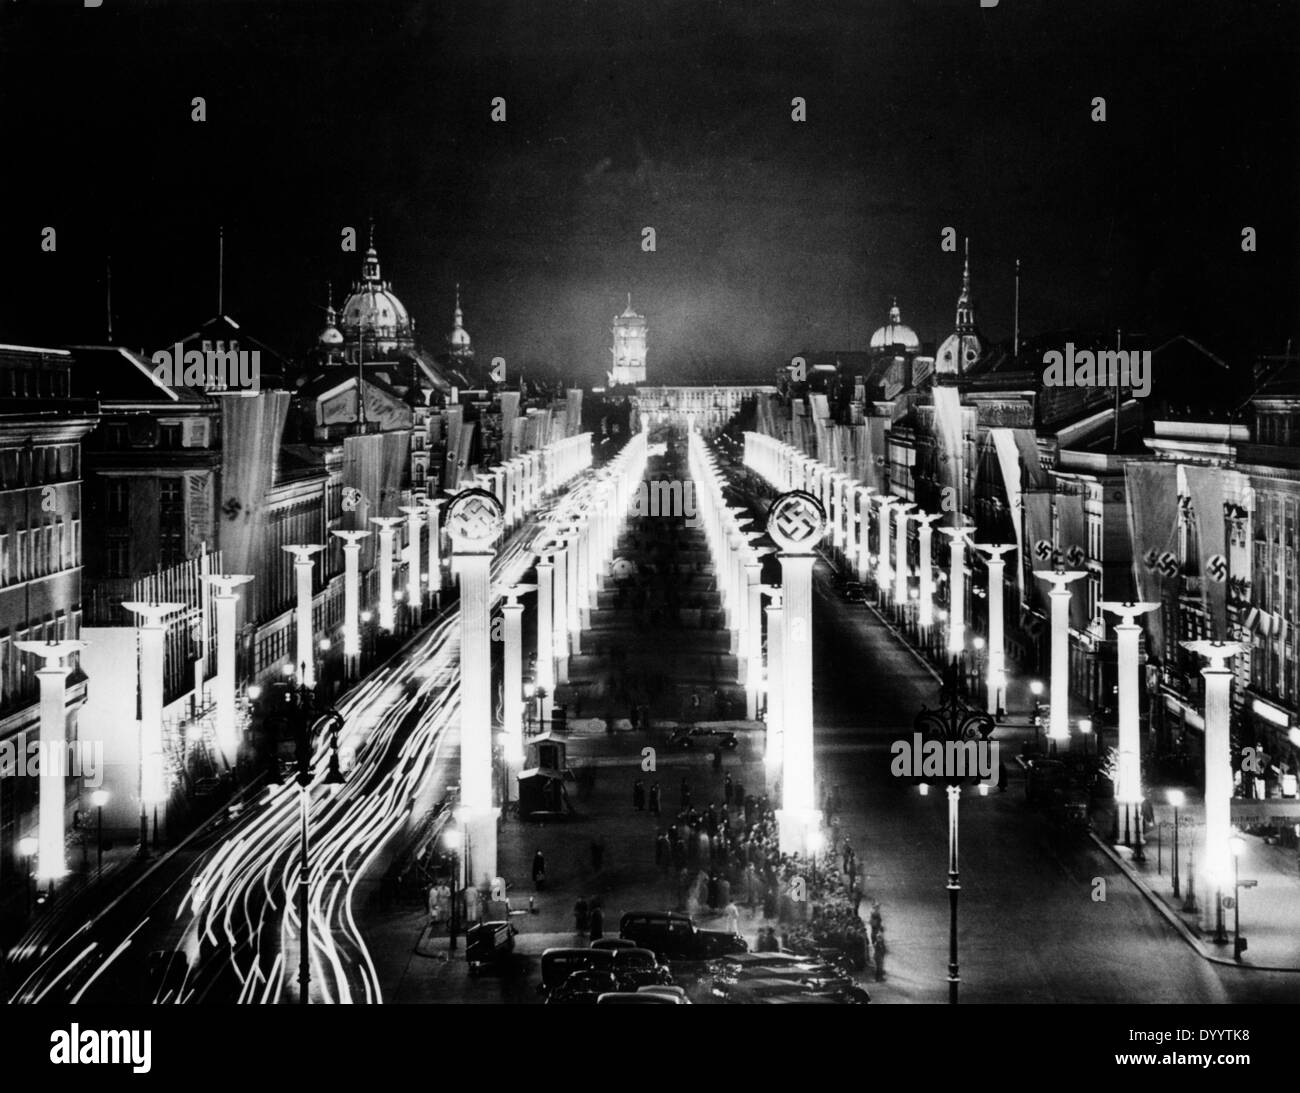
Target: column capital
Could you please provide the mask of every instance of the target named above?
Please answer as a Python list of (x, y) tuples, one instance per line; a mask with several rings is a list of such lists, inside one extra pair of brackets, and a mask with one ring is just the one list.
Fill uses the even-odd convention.
[(323, 545), (313, 544), (297, 544), (282, 546), (282, 550), (295, 556), (295, 562), (300, 563), (307, 562), (315, 554), (325, 549)]
[(243, 574), (220, 575), (210, 574), (204, 578), (212, 587), (217, 595), (232, 596), (236, 587), (250, 582), (254, 579), (253, 575)]
[(187, 608), (189, 604), (174, 602), (153, 602), (131, 601), (120, 604), (123, 608), (141, 616), (140, 626), (160, 626), (164, 617)]
[(1104, 601), (1099, 605), (1102, 610), (1121, 616), (1121, 621), (1116, 625), (1134, 625), (1134, 619), (1138, 616), (1158, 608), (1160, 604), (1147, 602), (1128, 602)]
[(1239, 643), (1202, 640), (1182, 642), (1183, 647), (1208, 659), (1211, 663), (1201, 672), (1220, 671), (1227, 671), (1227, 662), (1247, 647)]
[(933, 514), (922, 511), (918, 511), (910, 514), (910, 519), (915, 521), (924, 528), (928, 529), (933, 528), (934, 522), (942, 518), (943, 513), (937, 513)]
[[(370, 517), (371, 522), (379, 526), (383, 530), (389, 530), (403, 522), (403, 517)], [(288, 550), (293, 548), (285, 547), (284, 549)]]
[(399, 511), (404, 512), (408, 517), (425, 515), (426, 509), (420, 505), (404, 505), (399, 507)]
[(946, 526), (938, 529), (941, 533), (949, 536), (954, 544), (959, 541), (969, 542), (968, 537), (972, 530), (970, 527), (963, 525), (961, 526)]
[(347, 546), (357, 545), (363, 539), (373, 533), (368, 530), (352, 531), (354, 530), (335, 530), (330, 533), (344, 541)]
[(1055, 586), (1053, 592), (1064, 589), (1067, 584), (1088, 575), (1087, 571), (1045, 570), (1035, 570), (1034, 573), (1037, 578), (1052, 582)]
[(520, 583), (505, 587), (502, 591), (504, 595), (508, 597), (508, 601), (502, 608), (517, 607), (522, 610), (523, 605), (518, 602), (518, 597), (526, 595), (536, 590), (537, 585)]
[(993, 563), (1000, 563), (1004, 561), (1002, 554), (1018, 549), (1015, 544), (999, 544), (970, 542), (973, 548), (988, 555), (988, 562)]
[(40, 671), (56, 670), (65, 671), (70, 670), (57, 664), (64, 656), (80, 651), (86, 647), (88, 643), (77, 639), (66, 639), (58, 641), (23, 641), (15, 642), (15, 649), (42, 657), (46, 665)]

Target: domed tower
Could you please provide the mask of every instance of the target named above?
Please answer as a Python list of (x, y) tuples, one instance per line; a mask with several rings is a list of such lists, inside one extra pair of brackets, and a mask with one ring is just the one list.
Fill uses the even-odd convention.
[(391, 290), (391, 285), (382, 279), (377, 251), (374, 245), (372, 224), (370, 243), (364, 260), (361, 278), (353, 284), (352, 291), (343, 305), (341, 331), (349, 358), (353, 359), (363, 350), (367, 356), (383, 356), (399, 350), (411, 350), (415, 347), (413, 323), (406, 308)]
[(633, 310), (629, 292), (626, 310), (614, 318), (612, 329), (613, 344), (611, 349), (612, 361), (611, 381), (614, 386), (631, 385), (646, 382), (646, 368), (647, 323), (645, 317)]
[(472, 363), (474, 354), (470, 336), (463, 324), (463, 312), (461, 307), (459, 283), (456, 287), (455, 306), (453, 321), (453, 327), (446, 339), (448, 355), (452, 361), (467, 364)]
[(965, 259), (961, 290), (957, 304), (955, 330), (942, 343), (936, 355), (935, 364), (935, 374), (961, 374), (970, 370), (983, 355), (985, 347), (976, 327), (970, 289), (969, 241), (967, 238), (965, 248)]
[(870, 350), (875, 351), (893, 351), (900, 347), (908, 354), (916, 353), (920, 345), (918, 337), (912, 329), (902, 323), (900, 310), (896, 298), (893, 297), (887, 323), (873, 333), (870, 340)]

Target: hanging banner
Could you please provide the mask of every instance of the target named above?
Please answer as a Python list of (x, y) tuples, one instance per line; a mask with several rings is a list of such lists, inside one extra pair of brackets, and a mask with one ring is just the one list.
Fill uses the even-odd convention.
[(265, 498), (274, 481), (290, 397), (288, 391), (261, 391), (256, 396), (222, 397), (222, 470), (218, 542), (229, 573), (265, 573), (262, 557), (266, 526)]
[[(1023, 492), (1025, 518), (1024, 537), (1025, 545), (1024, 552), (1031, 570), (1053, 569), (1057, 550), (1053, 535), (1052, 516), (1054, 494), (1051, 488), (1029, 489)], [(1028, 598), (1031, 606), (1045, 613), (1049, 607), (1047, 582), (1035, 577), (1028, 582)]]
[(1013, 525), (1017, 552), (1013, 566), (1019, 602), (1024, 603), (1025, 599), (1024, 569), (1031, 556), (1026, 552), (1024, 539), (1021, 476), (1021, 451), (1011, 430), (1004, 428), (993, 428), (988, 431), (992, 438)]
[[(1079, 484), (1061, 481), (1056, 500), (1059, 534), (1059, 547), (1062, 553), (1065, 569), (1086, 570), (1088, 540), (1084, 490)], [(1085, 629), (1089, 621), (1087, 590), (1076, 582), (1071, 588), (1070, 613), (1070, 625), (1077, 629)]]
[(515, 442), (516, 436), (515, 427), (520, 399), (520, 394), (516, 391), (505, 391), (500, 394), (501, 420), (501, 431), (502, 461), (508, 461), (515, 453)]
[(1227, 641), (1227, 622), (1226, 607), (1228, 570), (1224, 506), (1225, 496), (1223, 467), (1184, 466), (1183, 471), (1196, 522), (1199, 551), (1198, 566), (1203, 605), (1211, 626), (1212, 640)]
[(569, 389), (567, 392), (565, 437), (571, 437), (581, 432), (583, 391), (579, 389)]
[(943, 490), (941, 504), (960, 519), (960, 514), (965, 511), (964, 478), (962, 471), (964, 448), (960, 394), (956, 387), (936, 384), (932, 391), (935, 415), (935, 429), (939, 452), (939, 479)]
[[(1126, 500), (1134, 582), (1139, 602), (1163, 603), (1164, 581), (1176, 577), (1181, 568), (1177, 557), (1178, 511), (1177, 464), (1163, 462), (1134, 462), (1125, 463)], [(1141, 619), (1150, 637), (1150, 654), (1164, 663), (1168, 659), (1161, 610), (1144, 614)]]

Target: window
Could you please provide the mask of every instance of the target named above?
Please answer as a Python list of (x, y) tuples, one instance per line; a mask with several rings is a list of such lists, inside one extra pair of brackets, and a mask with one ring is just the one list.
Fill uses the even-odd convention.
[(104, 557), (107, 576), (114, 578), (121, 578), (129, 575), (129, 536), (118, 533), (110, 533), (106, 541)]
[(127, 515), (129, 499), (129, 483), (123, 479), (108, 479), (105, 492), (107, 509), (107, 515), (112, 518), (114, 523), (124, 523)]

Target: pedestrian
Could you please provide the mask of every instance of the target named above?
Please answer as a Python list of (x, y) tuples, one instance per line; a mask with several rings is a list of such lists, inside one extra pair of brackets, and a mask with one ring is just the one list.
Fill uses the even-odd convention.
[(734, 785), (730, 774), (727, 774), (724, 779), (724, 802), (728, 807), (733, 803)]
[(718, 907), (719, 890), (719, 883), (717, 875), (710, 873), (707, 884), (707, 905), (711, 911)]
[(724, 912), (728, 932), (735, 934), (740, 934), (740, 928), (739, 910), (734, 902), (728, 902), (725, 907)]
[(642, 780), (638, 778), (633, 782), (633, 806), (635, 811), (643, 811), (645, 804), (645, 790)]
[(851, 893), (852, 891), (853, 915), (856, 920), (860, 917), (860, 906), (864, 897), (862, 890), (857, 886), (855, 882), (852, 882)]
[(544, 886), (546, 873), (546, 865), (544, 855), (540, 849), (536, 851), (533, 861), (532, 872), (533, 883), (536, 889), (540, 890)]
[(600, 872), (603, 865), (603, 859), (604, 849), (603, 842), (599, 836), (592, 840), (590, 849), (593, 871)]
[(886, 948), (883, 929), (874, 933), (872, 947), (875, 970), (875, 980), (879, 982), (885, 979), (884, 963)]
[(871, 914), (869, 918), (869, 922), (873, 944), (878, 934), (883, 933), (883, 923), (880, 909), (880, 905), (878, 901), (873, 901)]
[(575, 932), (581, 934), (587, 930), (589, 923), (590, 907), (586, 898), (580, 896), (576, 901), (574, 906), (575, 926)]
[(846, 835), (844, 842), (842, 853), (842, 865), (843, 871), (847, 873), (850, 869), (850, 865), (854, 859), (855, 853), (850, 839)]
[(722, 751), (720, 747), (715, 747), (712, 754), (712, 766), (715, 771), (722, 769)]
[(656, 866), (662, 870), (666, 865), (670, 858), (671, 854), (671, 848), (667, 837), (661, 829), (656, 839), (655, 858)]
[(596, 901), (590, 912), (590, 929), (589, 934), (590, 940), (595, 941), (600, 940), (603, 936), (603, 913), (599, 901)]
[(660, 816), (660, 789), (658, 781), (656, 779), (652, 784), (649, 791), (649, 811), (656, 816)]
[(691, 788), (687, 778), (681, 779), (681, 811), (685, 811), (689, 810), (691, 803)]
[(738, 778), (734, 783), (734, 801), (738, 809), (742, 808), (746, 800), (745, 791), (741, 781)]

